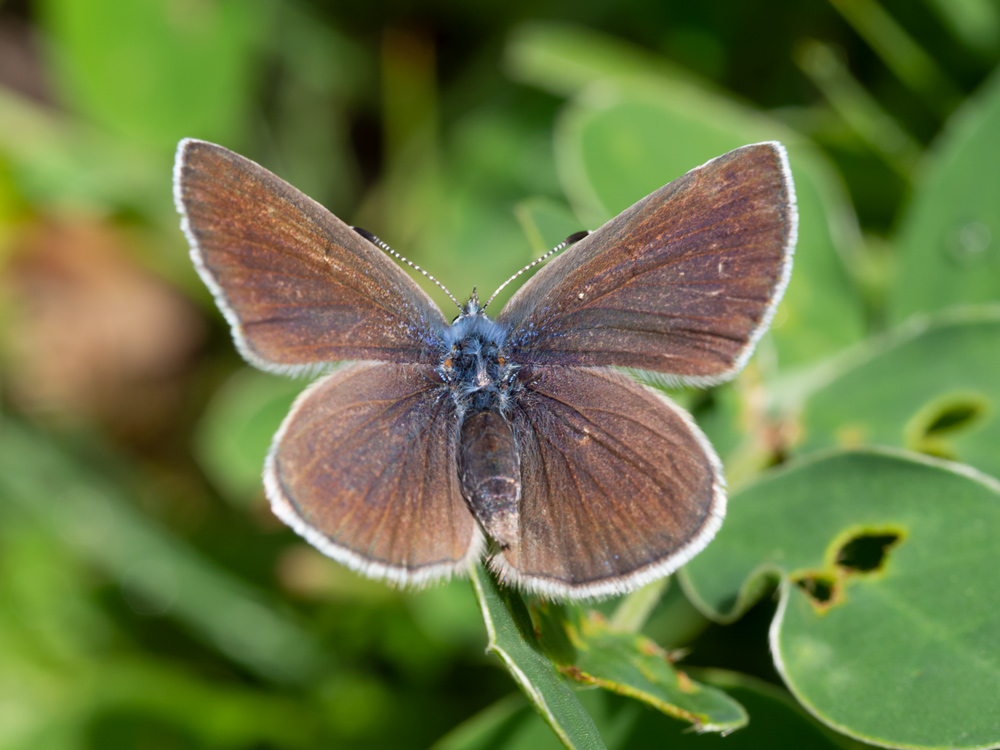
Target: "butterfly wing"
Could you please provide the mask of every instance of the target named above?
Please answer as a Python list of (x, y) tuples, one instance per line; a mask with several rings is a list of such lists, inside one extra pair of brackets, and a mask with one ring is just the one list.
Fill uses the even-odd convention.
[(268, 371), (291, 372), (338, 360), (362, 359), (417, 363), (436, 363), (439, 335), (447, 322), (427, 294), (382, 252), (323, 207), (255, 163), (217, 145), (186, 138), (178, 147), (175, 169), (175, 197), (195, 265), (231, 325), (238, 348), (249, 362)]
[(687, 414), (665, 397), (615, 371), (602, 368), (553, 368), (535, 367), (525, 374), (525, 388), (511, 416), (521, 453), (522, 494), (519, 509), (518, 542), (500, 551), (490, 562), (500, 574), (527, 589), (551, 596), (576, 598), (609, 595), (631, 590), (673, 571), (702, 549), (720, 526), (725, 510), (725, 495), (720, 463), (709, 443)]
[(729, 379), (742, 368), (767, 325), (789, 278), (797, 221), (793, 186), (785, 152), (779, 143), (763, 143), (740, 148), (711, 161), (653, 193), (571, 247), (531, 278), (511, 299), (497, 318), (513, 329), (511, 344), (518, 362), (540, 364), (624, 366), (664, 373), (679, 384), (706, 385)]
[(367, 576), (407, 584), (419, 584), (466, 570), (480, 555), (484, 540), (461, 494), (456, 466), (457, 435), (453, 401), (430, 367), (360, 362), (351, 364), (318, 381), (299, 397), (275, 438), (265, 469), (265, 487), (275, 513), (322, 552)]

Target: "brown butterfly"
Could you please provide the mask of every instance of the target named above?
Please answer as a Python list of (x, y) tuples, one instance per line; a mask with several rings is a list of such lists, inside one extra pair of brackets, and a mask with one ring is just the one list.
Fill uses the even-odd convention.
[(656, 390), (634, 381), (613, 367), (647, 370), (676, 385), (708, 386), (731, 379), (742, 369), (767, 326), (789, 280), (797, 220), (793, 185), (784, 147), (774, 142), (745, 146), (717, 158), (652, 193), (592, 233), (576, 234), (556, 249), (570, 246), (530, 278), (492, 320), (474, 294), (450, 324), (429, 297), (387, 254), (389, 248), (367, 232), (353, 228), (257, 164), (217, 145), (190, 139), (180, 142), (175, 169), (175, 197), (195, 265), (231, 326), (237, 347), (250, 363), (268, 371), (299, 374), (351, 359), (309, 387), (298, 399), (277, 434), (265, 465), (264, 484), (275, 513), (321, 551), (364, 575), (403, 584), (421, 584), (466, 571), (486, 553), (500, 577), (545, 596), (577, 598), (619, 594), (671, 573), (705, 546), (722, 523), (726, 496), (719, 458), (689, 415)]

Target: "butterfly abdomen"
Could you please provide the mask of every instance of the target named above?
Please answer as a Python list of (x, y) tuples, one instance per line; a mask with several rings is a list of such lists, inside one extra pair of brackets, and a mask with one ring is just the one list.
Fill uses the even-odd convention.
[(472, 512), (488, 535), (504, 549), (516, 544), (518, 531), (518, 502), (520, 498), (521, 484), (519, 453), (513, 431), (505, 418), (497, 410), (484, 410), (467, 415), (461, 424), (458, 451), (458, 472), (463, 495)]

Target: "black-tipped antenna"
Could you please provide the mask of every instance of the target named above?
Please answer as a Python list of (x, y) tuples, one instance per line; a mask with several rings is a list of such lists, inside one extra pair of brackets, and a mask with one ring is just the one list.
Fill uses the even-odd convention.
[(590, 234), (590, 231), (583, 230), (570, 235), (566, 239), (550, 250), (515, 273), (496, 289), (481, 309), (485, 310), (497, 295), (503, 289), (514, 280), (527, 271), (546, 260), (556, 253), (581, 240)]
[(397, 252), (369, 231), (357, 226), (350, 227), (358, 234), (390, 255), (414, 269), (426, 277), (444, 291), (447, 295), (460, 310), (464, 310), (463, 309), (451, 292), (438, 280), (426, 271)]

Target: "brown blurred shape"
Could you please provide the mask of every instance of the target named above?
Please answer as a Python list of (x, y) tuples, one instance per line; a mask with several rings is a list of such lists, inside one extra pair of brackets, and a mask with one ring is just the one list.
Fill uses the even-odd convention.
[(117, 440), (155, 441), (178, 415), (182, 402), (182, 377), (204, 337), (204, 324), (194, 308), (181, 294), (137, 264), (129, 255), (129, 235), (117, 228), (94, 221), (63, 221), (41, 222), (25, 230), (0, 280), (6, 300), (5, 365), (8, 396), (18, 410), (56, 423), (100, 422)]

